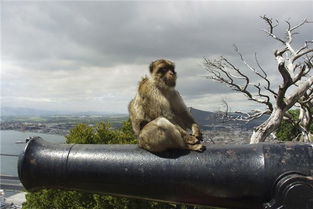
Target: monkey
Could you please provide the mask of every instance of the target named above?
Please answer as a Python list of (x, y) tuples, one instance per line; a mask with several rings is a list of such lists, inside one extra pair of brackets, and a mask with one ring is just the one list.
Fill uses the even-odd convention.
[[(175, 70), (175, 65), (171, 60), (160, 59), (152, 62), (149, 67), (150, 77), (145, 76), (139, 83), (139, 87), (135, 96), (129, 103), (128, 108), (130, 118), (133, 130), (138, 139), (138, 146), (151, 152), (161, 152), (170, 149), (179, 149), (192, 150), (201, 152), (206, 148), (200, 142), (202, 139), (202, 134), (198, 125), (187, 108), (182, 98), (179, 93), (175, 88), (176, 84), (177, 74)], [(187, 129), (191, 129), (192, 134), (187, 133)]]

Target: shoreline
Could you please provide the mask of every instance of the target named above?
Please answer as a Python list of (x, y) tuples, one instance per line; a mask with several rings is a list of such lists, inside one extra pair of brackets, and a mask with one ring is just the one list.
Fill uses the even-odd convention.
[(60, 136), (64, 136), (64, 138), (67, 134), (68, 136), (69, 131), (57, 130), (48, 130), (42, 129), (38, 130), (16, 129), (0, 129), (0, 131), (17, 131), (22, 133), (26, 133), (26, 132), (30, 133), (39, 134), (46, 134)]
[(0, 129), (0, 131), (15, 131), (23, 133), (27, 133), (42, 134), (46, 134), (58, 136), (64, 136), (64, 137), (69, 133), (64, 134), (66, 133), (61, 133), (61, 131), (57, 131), (53, 132), (55, 131), (39, 130), (32, 130), (16, 129)]
[(28, 132), (39, 133), (57, 135), (65, 136), (70, 132), (68, 131), (76, 125), (77, 124), (61, 123), (62, 124), (56, 123), (45, 123), (25, 122), (1, 122), (0, 125), (0, 130), (4, 130), (2, 131), (8, 130), (24, 132)]

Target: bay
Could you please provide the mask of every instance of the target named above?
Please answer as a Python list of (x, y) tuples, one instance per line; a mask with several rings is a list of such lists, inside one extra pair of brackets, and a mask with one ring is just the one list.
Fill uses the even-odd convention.
[(45, 134), (41, 133), (25, 132), (10, 130), (1, 130), (0, 133), (0, 139), (1, 145), (0, 154), (1, 152), (0, 159), (0, 174), (2, 175), (6, 175), (17, 176), (17, 167), (18, 157), (12, 156), (2, 156), (5, 155), (18, 155), (23, 152), (24, 149), (26, 145), (26, 143), (18, 144), (15, 142), (20, 141), (25, 141), (26, 138), (34, 136), (39, 136), (45, 140), (50, 142), (53, 143), (65, 143), (65, 137), (60, 135)]

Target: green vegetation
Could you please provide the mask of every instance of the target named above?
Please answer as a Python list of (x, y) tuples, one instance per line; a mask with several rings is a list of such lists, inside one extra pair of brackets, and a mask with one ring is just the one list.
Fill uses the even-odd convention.
[[(279, 140), (286, 141), (291, 141), (297, 137), (301, 132), (298, 124), (292, 123), (289, 121), (283, 120), (280, 125), (276, 133), (276, 135)], [(289, 114), (291, 114), (294, 121), (298, 121), (299, 119), (299, 115), (300, 111), (298, 110), (291, 110), (290, 109)], [(313, 123), (310, 128), (310, 129), (313, 134)]]
[[(297, 125), (294, 124), (288, 121), (284, 120), (283, 119), (276, 133), (276, 135), (279, 140), (286, 141), (290, 141), (295, 138), (297, 137), (297, 136), (300, 132), (297, 126)], [(290, 110), (289, 112), (295, 120), (298, 120), (299, 118), (299, 110)]]
[(107, 195), (103, 195), (72, 191), (52, 190), (44, 190), (39, 192), (33, 193), (29, 193), (26, 195), (27, 201), (23, 206), (24, 209), (45, 209), (49, 208), (54, 209), (150, 209), (168, 209), (175, 208), (174, 206), (166, 203), (159, 203), (150, 201), (134, 199), (119, 197), (115, 197)]
[(136, 138), (131, 128), (131, 125), (129, 121), (123, 123), (122, 127), (118, 129), (112, 129), (110, 123), (98, 123), (95, 127), (91, 127), (85, 124), (80, 124), (71, 130), (68, 136), (66, 136), (66, 143), (71, 144), (75, 143), (76, 144), (133, 144), (137, 143)]
[[(23, 209), (45, 209), (49, 208), (54, 209), (170, 209), (179, 208), (183, 209), (187, 206), (180, 206), (168, 203), (161, 203), (152, 201), (133, 199), (121, 197), (115, 197), (108, 195), (91, 194), (91, 193), (73, 191), (53, 190), (41, 190), (43, 191), (32, 193), (27, 193), (26, 198), (27, 201), (23, 204)], [(102, 122), (93, 127), (81, 123), (71, 130), (69, 134), (66, 138), (66, 143), (89, 144), (133, 144), (138, 142), (132, 130), (130, 121), (125, 121), (120, 129), (112, 129), (110, 124)], [(197, 207), (187, 207), (189, 208), (195, 208)]]

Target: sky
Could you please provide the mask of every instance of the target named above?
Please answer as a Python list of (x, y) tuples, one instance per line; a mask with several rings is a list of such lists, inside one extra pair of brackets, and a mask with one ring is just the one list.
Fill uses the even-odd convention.
[[(223, 100), (227, 101), (232, 111), (247, 111), (264, 108), (250, 101), (221, 84), (207, 79), (208, 73), (203, 66), (204, 57), (210, 59), (222, 56), (227, 58), (243, 71), (247, 71), (234, 50), (234, 43), (250, 64), (255, 65), (253, 57), (256, 52), (260, 63), (277, 89), (281, 78), (278, 73), (273, 51), (282, 46), (262, 32), (267, 26), (260, 16), (266, 15), (279, 20), (278, 34), (282, 35), (288, 25), (283, 21), (288, 20), (293, 24), (298, 24), (305, 18), (313, 20), (313, 1), (114, 1), (11, 1), (1, 0), (1, 95), (0, 99), (1, 107), (19, 107), (58, 111), (84, 112), (88, 111), (97, 112), (126, 113), (129, 101), (134, 97), (139, 79), (149, 74), (148, 67), (153, 60), (164, 58), (175, 62), (178, 76), (177, 87), (187, 106), (208, 111), (224, 110)], [(301, 46), (305, 40), (313, 40), (313, 24), (308, 24), (300, 28), (295, 44)]]

